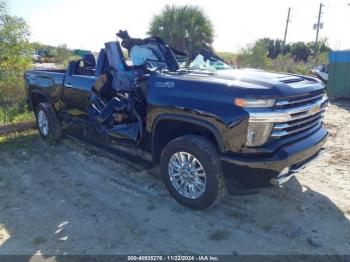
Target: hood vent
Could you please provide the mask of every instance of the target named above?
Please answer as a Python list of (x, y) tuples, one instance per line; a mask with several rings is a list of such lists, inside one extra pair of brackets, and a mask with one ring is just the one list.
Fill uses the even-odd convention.
[(305, 80), (305, 79), (297, 77), (293, 78), (291, 78), (283, 79), (278, 82), (281, 82), (287, 84), (301, 82)]

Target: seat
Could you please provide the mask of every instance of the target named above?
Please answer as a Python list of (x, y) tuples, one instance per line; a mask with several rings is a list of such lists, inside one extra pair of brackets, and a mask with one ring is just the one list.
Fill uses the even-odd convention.
[(84, 53), (83, 60), (86, 65), (86, 67), (91, 67), (93, 69), (97, 68), (96, 67), (96, 61), (94, 55), (90, 53), (86, 53), (85, 55)]
[(103, 47), (100, 51), (98, 58), (98, 59), (95, 72), (95, 76), (98, 77), (104, 73), (105, 73), (106, 69), (109, 67), (107, 57), (106, 51)]
[(89, 76), (93, 76), (95, 75), (96, 63), (95, 57), (90, 53), (86, 54), (84, 54), (83, 58), (79, 60), (78, 61), (77, 66), (76, 64), (75, 74), (80, 75)]

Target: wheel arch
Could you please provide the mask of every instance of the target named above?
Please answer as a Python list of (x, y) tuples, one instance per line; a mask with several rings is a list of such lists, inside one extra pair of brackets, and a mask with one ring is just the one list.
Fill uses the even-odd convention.
[(151, 144), (152, 158), (154, 163), (158, 163), (160, 158), (161, 153), (164, 148), (169, 142), (177, 137), (185, 135), (192, 134), (202, 135), (206, 137), (210, 142), (212, 142), (219, 152), (221, 153), (225, 151), (223, 141), (219, 131), (214, 125), (204, 120), (196, 118), (190, 116), (186, 116), (173, 114), (165, 114), (157, 117), (154, 122), (152, 128), (152, 136)]
[(50, 106), (52, 106), (50, 97), (45, 93), (39, 90), (32, 90), (29, 95), (30, 106), (33, 111), (35, 112), (36, 110), (36, 108), (39, 103), (46, 102), (50, 104)]

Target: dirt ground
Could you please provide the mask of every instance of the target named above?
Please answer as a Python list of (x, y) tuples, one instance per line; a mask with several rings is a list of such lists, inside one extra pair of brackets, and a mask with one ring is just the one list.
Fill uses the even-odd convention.
[(258, 194), (241, 196), (227, 196), (217, 207), (204, 211), (193, 211), (181, 206), (170, 197), (161, 181), (154, 176), (158, 172), (157, 168), (149, 170), (123, 159), (112, 159), (100, 156), (85, 147), (65, 138), (60, 144), (52, 144), (41, 141), (35, 131), (18, 134), (13, 134), (6, 138), (0, 136), (0, 254), (41, 254), (47, 258), (59, 254), (350, 254), (350, 100), (330, 104), (325, 119), (330, 134), (325, 150), (297, 176), (280, 188), (263, 189)]

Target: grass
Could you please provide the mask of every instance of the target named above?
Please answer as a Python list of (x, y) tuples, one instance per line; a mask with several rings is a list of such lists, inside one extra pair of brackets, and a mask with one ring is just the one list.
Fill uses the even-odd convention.
[(2, 112), (0, 108), (0, 127), (2, 125), (12, 124), (16, 123), (34, 121), (35, 119), (34, 114), (31, 112), (27, 111), (20, 113), (18, 113), (11, 115), (6, 114)]
[(22, 113), (17, 114), (19, 115), (14, 116), (14, 117), (11, 123), (17, 123), (21, 122), (34, 121), (35, 119), (33, 112), (27, 111), (26, 111)]
[(7, 137), (5, 136), (0, 136), (0, 144), (5, 143), (7, 141)]
[(222, 58), (228, 63), (232, 65), (236, 64), (237, 56), (237, 54), (228, 52), (217, 52), (217, 55)]
[(28, 148), (32, 147), (33, 143), (34, 143), (39, 140), (39, 136), (36, 130), (29, 130), (21, 132), (16, 132), (4, 135), (0, 135), (0, 152), (4, 152), (5, 151), (9, 152), (13, 152), (19, 149)]
[(27, 107), (23, 107), (17, 106), (19, 107), (14, 107), (6, 108), (0, 107), (0, 126), (10, 124), (24, 122), (33, 121), (35, 120), (34, 115), (32, 112), (27, 109)]

